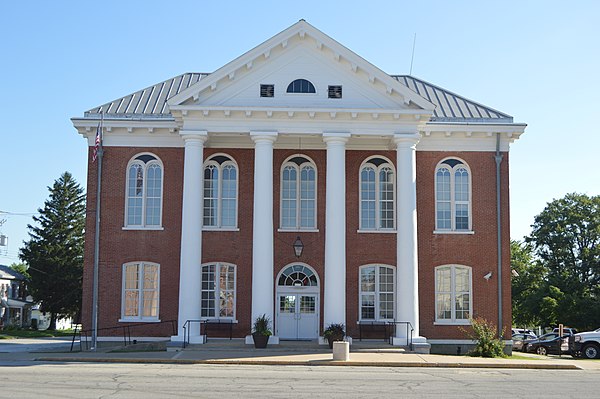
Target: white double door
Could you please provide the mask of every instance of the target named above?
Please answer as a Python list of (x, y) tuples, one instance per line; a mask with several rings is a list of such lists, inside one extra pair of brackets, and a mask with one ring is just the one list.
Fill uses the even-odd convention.
[(314, 339), (318, 338), (319, 330), (319, 314), (318, 293), (291, 291), (285, 292), (278, 292), (277, 299), (277, 334), (280, 339), (297, 340)]

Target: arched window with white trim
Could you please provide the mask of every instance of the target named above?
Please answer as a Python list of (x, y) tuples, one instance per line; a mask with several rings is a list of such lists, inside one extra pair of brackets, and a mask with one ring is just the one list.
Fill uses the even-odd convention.
[(161, 227), (162, 209), (163, 171), (162, 163), (157, 157), (152, 154), (139, 154), (129, 162), (127, 170), (126, 205), (125, 227), (150, 228)]
[(281, 170), (281, 229), (299, 230), (306, 229), (316, 229), (317, 170), (314, 162), (302, 155), (296, 155), (287, 159), (283, 164)]
[(160, 267), (157, 263), (143, 262), (131, 262), (123, 265), (122, 294), (122, 313), (121, 320), (126, 321), (138, 320), (141, 321), (158, 321), (159, 311)]
[(236, 297), (236, 266), (232, 264), (217, 262), (202, 265), (201, 274), (201, 317), (206, 318), (222, 318), (235, 319)]
[(390, 161), (381, 157), (373, 157), (364, 162), (360, 169), (360, 230), (393, 230), (395, 227), (395, 181), (396, 180), (394, 167)]
[(443, 265), (435, 268), (435, 319), (437, 323), (458, 324), (467, 324), (469, 318), (472, 314), (472, 271), (471, 267), (460, 265)]
[(395, 268), (391, 266), (374, 264), (362, 266), (359, 269), (359, 320), (385, 321), (394, 319), (395, 285)]
[(472, 229), (471, 210), (471, 174), (468, 165), (459, 159), (451, 158), (444, 160), (437, 165), (435, 177), (436, 211), (436, 230), (441, 231), (469, 231)]
[(203, 226), (211, 228), (233, 228), (237, 227), (238, 189), (238, 169), (236, 164), (228, 155), (214, 155), (208, 159), (204, 166), (204, 193), (203, 216)]

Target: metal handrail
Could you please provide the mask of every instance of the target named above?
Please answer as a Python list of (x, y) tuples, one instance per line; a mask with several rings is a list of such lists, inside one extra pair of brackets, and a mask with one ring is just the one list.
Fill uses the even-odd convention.
[[(397, 324), (404, 324), (406, 325), (406, 329), (407, 343), (411, 351), (413, 350), (413, 342), (414, 328), (411, 322), (409, 321), (391, 321), (387, 323), (394, 324), (395, 329)], [(409, 327), (410, 329), (410, 335), (409, 334)], [(409, 337), (410, 337), (410, 341), (409, 342)]]
[[(152, 323), (132, 323), (125, 325), (109, 327), (98, 328), (97, 331), (108, 331), (121, 329), (122, 330), (124, 346), (131, 344), (131, 329), (135, 327), (154, 325), (155, 326), (166, 324), (171, 324), (173, 335), (177, 335), (176, 324), (176, 320), (168, 320)], [(85, 338), (85, 350), (89, 350), (88, 339), (88, 334), (93, 331), (90, 329), (85, 330), (81, 329), (79, 330), (80, 346), (80, 351), (83, 350), (82, 345), (82, 334)], [(71, 351), (73, 351), (74, 342), (78, 333), (76, 325), (74, 332), (71, 345)]]
[(194, 323), (200, 323), (200, 333), (202, 333), (202, 324), (206, 323), (207, 319), (188, 319), (183, 325), (182, 327), (183, 331), (183, 341), (182, 348), (186, 348), (186, 344), (189, 344), (190, 336), (191, 324)]

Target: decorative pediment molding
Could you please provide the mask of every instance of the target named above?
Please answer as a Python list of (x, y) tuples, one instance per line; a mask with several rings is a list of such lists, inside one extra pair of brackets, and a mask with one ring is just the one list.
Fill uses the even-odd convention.
[(220, 68), (219, 69), (173, 97), (167, 102), (172, 111), (176, 106), (189, 104), (197, 101), (202, 95), (207, 95), (247, 74), (252, 73), (253, 68), (260, 63), (268, 62), (273, 58), (275, 53), (286, 51), (292, 51), (292, 44), (301, 41), (305, 44), (312, 41), (315, 49), (330, 57), (331, 61), (346, 67), (355, 74), (357, 78), (362, 77), (385, 93), (389, 96), (395, 95), (399, 96), (404, 106), (409, 106), (426, 111), (433, 111), (435, 106), (431, 103), (364, 59), (303, 20), (300, 21), (251, 50)]

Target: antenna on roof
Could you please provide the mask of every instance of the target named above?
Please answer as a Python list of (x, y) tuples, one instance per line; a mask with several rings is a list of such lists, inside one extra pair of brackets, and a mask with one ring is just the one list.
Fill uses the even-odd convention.
[(413, 42), (412, 54), (411, 59), (410, 70), (409, 75), (413, 76), (412, 75), (412, 72), (414, 57), (416, 41), (416, 33), (415, 31)]

